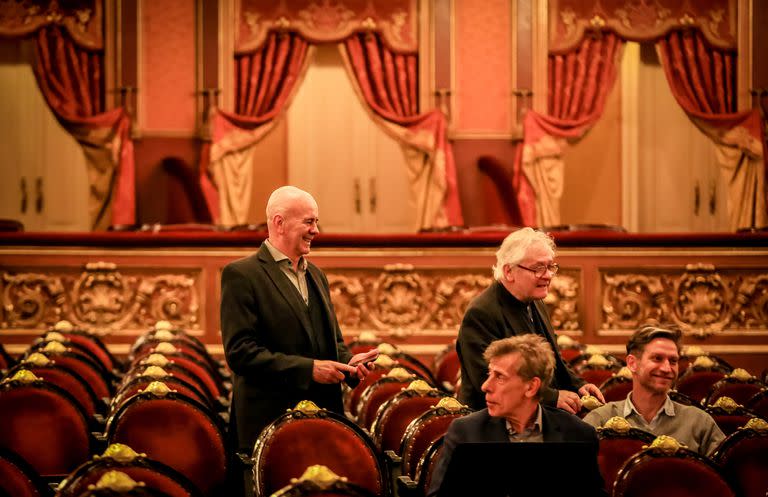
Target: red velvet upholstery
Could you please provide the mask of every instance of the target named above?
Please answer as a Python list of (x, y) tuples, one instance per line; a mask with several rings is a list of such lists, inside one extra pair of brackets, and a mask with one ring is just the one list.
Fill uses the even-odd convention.
[(390, 377), (385, 377), (378, 380), (367, 388), (360, 400), (360, 406), (357, 420), (359, 425), (370, 430), (380, 407), (387, 401), (405, 388), (416, 378), (400, 381)]
[(4, 347), (2, 343), (0, 343), (0, 372), (10, 369), (14, 365), (16, 361), (8, 354)]
[(358, 414), (362, 395), (367, 388), (369, 386), (387, 374), (392, 369), (388, 368), (378, 368), (378, 367), (373, 370), (353, 388), (344, 392), (344, 401), (345, 409), (354, 416)]
[(68, 473), (88, 458), (91, 447), (90, 429), (85, 413), (74, 398), (67, 392), (53, 384), (41, 380), (30, 383), (11, 381), (0, 384), (0, 446), (7, 447), (20, 455), (42, 476), (60, 476)]
[(68, 351), (69, 352), (55, 353), (46, 352), (45, 355), (57, 365), (63, 366), (74, 371), (82, 377), (91, 387), (98, 398), (110, 398), (113, 392), (113, 388), (101, 365), (87, 357)]
[(435, 358), (435, 379), (438, 386), (445, 389), (450, 392), (454, 391), (456, 381), (460, 371), (460, 364), (457, 352), (455, 348), (455, 342), (452, 342)]
[(177, 393), (170, 393), (162, 397), (156, 396), (148, 391), (129, 398), (109, 419), (107, 429), (108, 444), (123, 443), (140, 453), (144, 453), (151, 458), (166, 464), (183, 474), (193, 482), (204, 495), (211, 496), (218, 495), (224, 485), (226, 470), (227, 454), (223, 432), (216, 419), (212, 417), (206, 407), (189, 398)]
[(426, 381), (432, 385), (436, 384), (433, 374), (429, 367), (412, 355), (402, 352), (398, 352), (391, 357), (396, 360), (400, 365), (398, 366), (414, 372), (420, 376)]
[(714, 464), (707, 458), (689, 450), (681, 448), (671, 455), (656, 449), (646, 449), (632, 456), (620, 471), (617, 477), (613, 492), (614, 497), (735, 497), (734, 492), (726, 482)]
[(727, 436), (733, 433), (746, 424), (751, 419), (758, 416), (745, 408), (741, 407), (731, 412), (726, 411), (723, 409), (711, 406), (707, 406), (706, 410), (712, 417), (718, 426), (723, 432)]
[(146, 486), (163, 492), (170, 497), (199, 497), (203, 494), (183, 475), (165, 464), (141, 456), (131, 461), (123, 462), (107, 457), (108, 458), (93, 459), (83, 464), (70, 474), (58, 488), (56, 497), (77, 497), (87, 490), (88, 486), (96, 483), (107, 471), (119, 471), (127, 475), (137, 482), (143, 482)]
[(720, 445), (713, 455), (713, 459), (720, 467), (723, 474), (740, 497), (764, 497), (768, 491), (768, 432), (749, 429), (743, 429), (735, 432), (726, 438)]
[(566, 363), (570, 363), (582, 354), (583, 348), (581, 347), (575, 347), (573, 348), (563, 348), (559, 350), (562, 358)]
[(213, 372), (218, 376), (219, 364), (204, 350), (202, 351), (193, 343), (183, 339), (178, 338), (171, 340), (166, 340), (162, 341), (154, 339), (148, 340), (131, 353), (129, 360), (130, 364), (134, 365), (147, 356), (153, 353), (157, 353), (156, 350), (157, 345), (161, 343), (170, 343), (181, 353), (207, 365), (209, 370)]
[[(127, 383), (119, 388), (110, 405), (110, 412), (116, 412), (120, 405), (134, 395), (139, 393), (150, 385), (156, 379), (148, 376), (141, 376), (132, 379)], [(214, 409), (210, 399), (207, 395), (201, 392), (199, 388), (188, 382), (179, 378), (170, 375), (162, 378), (161, 381), (167, 385), (171, 390), (196, 400), (212, 410)]]
[[(190, 372), (185, 368), (173, 363), (169, 363), (161, 368), (171, 376), (179, 379), (191, 385), (202, 395), (209, 400), (204, 404), (212, 404), (215, 399), (211, 397), (209, 391), (198, 377)], [(137, 378), (142, 376), (149, 366), (145, 365), (141, 365), (133, 368), (124, 376), (119, 388), (121, 388)]]
[(109, 351), (103, 341), (97, 335), (83, 331), (74, 330), (72, 331), (57, 331), (65, 336), (69, 340), (74, 343), (78, 344), (89, 351), (104, 367), (108, 371), (121, 370), (123, 366)]
[(599, 387), (605, 398), (606, 402), (624, 400), (632, 389), (632, 380), (621, 376), (612, 376), (612, 377), (604, 381)]
[(416, 472), (418, 464), (432, 443), (443, 436), (454, 419), (468, 414), (472, 411), (466, 407), (457, 412), (451, 412), (442, 408), (431, 409), (418, 417), (408, 426), (401, 442), (400, 453), (402, 460), (401, 466), (402, 474), (410, 476), (412, 480), (417, 481)]
[(12, 497), (43, 497), (49, 494), (45, 484), (37, 473), (21, 456), (7, 448), (0, 447), (0, 492)]
[(216, 373), (210, 370), (206, 364), (199, 361), (184, 354), (176, 353), (171, 354), (161, 354), (171, 363), (183, 368), (193, 375), (202, 383), (209, 395), (213, 398), (224, 397), (228, 395), (223, 386), (218, 380)]
[(9, 371), (8, 376), (12, 376), (15, 372), (22, 368), (32, 372), (36, 376), (60, 387), (71, 394), (77, 401), (89, 418), (93, 417), (98, 411), (101, 415), (104, 412), (103, 405), (96, 396), (95, 392), (85, 380), (75, 372), (54, 364), (50, 364), (46, 366), (35, 366), (31, 364), (22, 364)]
[(299, 412), (287, 412), (262, 431), (256, 443), (254, 453), (254, 484), (256, 496), (267, 496), (290, 483), (290, 478), (297, 478), (311, 465), (322, 464), (338, 475), (347, 477), (349, 481), (383, 497), (388, 495), (388, 477), (370, 438), (358, 427), (345, 418), (322, 409), (317, 415), (309, 416)]
[(358, 485), (346, 481), (338, 480), (329, 487), (322, 488), (310, 480), (302, 480), (291, 484), (285, 487), (271, 497), (375, 497), (375, 494)]
[(424, 492), (429, 489), (435, 468), (442, 454), (444, 437), (441, 437), (431, 443), (427, 448), (418, 463), (416, 469), (416, 477), (417, 487)]
[(606, 369), (590, 368), (586, 368), (581, 370), (579, 376), (587, 382), (592, 384), (599, 385), (603, 383), (612, 377), (615, 373), (615, 369)]
[(696, 402), (701, 402), (706, 398), (712, 386), (724, 377), (726, 373), (720, 370), (698, 370), (692, 367), (687, 370), (680, 378), (676, 387), (678, 391), (690, 397)]
[(750, 399), (746, 402), (745, 407), (754, 412), (760, 416), (764, 419), (768, 420), (768, 389), (764, 389), (756, 394)]
[(383, 405), (377, 413), (371, 431), (374, 441), (381, 451), (391, 450), (399, 455), (403, 437), (410, 423), (436, 405), (444, 395), (436, 390), (430, 392), (425, 395), (421, 395), (414, 391), (405, 390), (397, 394)]
[(754, 379), (747, 381), (742, 381), (730, 377), (726, 377), (715, 383), (711, 388), (704, 402), (705, 405), (713, 404), (721, 397), (726, 396), (731, 398), (739, 404), (744, 405), (765, 386), (761, 381)]
[(652, 434), (639, 429), (632, 428), (626, 434), (607, 428), (598, 428), (599, 445), (598, 460), (600, 471), (605, 483), (605, 487), (609, 495), (620, 469), (633, 455), (642, 450), (643, 446), (648, 446), (656, 437)]

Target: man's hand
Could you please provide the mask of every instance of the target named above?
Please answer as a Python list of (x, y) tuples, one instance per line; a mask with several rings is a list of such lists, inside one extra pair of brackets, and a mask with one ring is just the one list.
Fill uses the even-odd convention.
[(581, 396), (591, 395), (599, 400), (603, 403), (605, 403), (605, 399), (602, 393), (599, 388), (595, 384), (587, 383), (581, 387), (578, 391)]
[(345, 379), (344, 373), (353, 374), (357, 374), (357, 368), (339, 362), (328, 360), (314, 360), (313, 364), (312, 377), (315, 382), (323, 384), (332, 384), (339, 383)]
[(349, 366), (355, 367), (355, 376), (361, 380), (365, 378), (370, 371), (369, 367), (371, 363), (377, 358), (379, 354), (378, 350), (374, 348), (368, 351), (354, 355), (349, 362)]
[(558, 393), (557, 407), (566, 411), (572, 414), (576, 414), (580, 411), (581, 407), (581, 403), (580, 398), (578, 394), (574, 392), (566, 390), (559, 390)]

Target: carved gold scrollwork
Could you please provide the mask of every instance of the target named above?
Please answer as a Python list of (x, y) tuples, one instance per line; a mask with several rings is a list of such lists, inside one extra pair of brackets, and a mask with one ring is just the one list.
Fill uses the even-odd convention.
[[(412, 265), (396, 264), (379, 269), (363, 270), (329, 270), (328, 277), (332, 299), (339, 323), (343, 329), (370, 329), (398, 336), (408, 335), (419, 330), (457, 330), (470, 301), (488, 287), (493, 281), (487, 270), (479, 269), (475, 271), (417, 270)], [(580, 288), (578, 274), (559, 273), (553, 281), (547, 302), (556, 328), (571, 330), (579, 329), (578, 310), (577, 305)]]
[(768, 274), (754, 274), (753, 270), (740, 269), (718, 270), (711, 264), (689, 264), (683, 270), (664, 270), (662, 274), (650, 275), (646, 274), (622, 273), (611, 271), (603, 275), (603, 329), (622, 330), (635, 330), (638, 326), (652, 322), (677, 324), (685, 334), (702, 337), (734, 330), (757, 329), (766, 330), (768, 321)]
[(578, 296), (580, 287), (577, 276), (565, 273), (560, 273), (552, 281), (550, 285), (550, 291), (545, 299), (550, 314), (551, 322), (554, 328), (560, 330), (576, 330), (580, 329), (578, 309)]
[(60, 278), (43, 274), (35, 273), (14, 274), (2, 273), (3, 288), (2, 299), (4, 314), (1, 327), (10, 328), (30, 328), (45, 327), (43, 323), (54, 323), (60, 319), (64, 302), (64, 295), (63, 286)]
[(430, 317), (426, 308), (430, 298), (427, 286), (421, 275), (413, 270), (413, 266), (403, 265), (394, 265), (386, 268), (374, 285), (375, 300), (373, 302), (375, 309), (370, 318), (378, 329), (403, 329), (424, 328)]
[(636, 274), (616, 274), (610, 275), (604, 274), (603, 279), (605, 287), (603, 293), (602, 305), (604, 316), (603, 329), (635, 329), (642, 324), (651, 321), (658, 321), (662, 318), (665, 299), (664, 286), (660, 276)]
[(716, 273), (713, 265), (698, 264), (686, 266), (686, 271), (674, 286), (673, 311), (671, 318), (688, 333), (706, 336), (723, 330), (730, 320), (730, 291), (724, 283), (720, 275)]
[(733, 321), (741, 327), (748, 329), (759, 328), (764, 328), (768, 322), (768, 274), (744, 277), (736, 289), (733, 308)]
[(199, 328), (198, 278), (197, 272), (190, 274), (157, 274), (155, 269), (130, 269), (131, 274), (125, 275), (113, 263), (96, 262), (86, 264), (83, 271), (73, 275), (70, 268), (53, 268), (45, 274), (21, 272), (14, 274), (5, 271), (2, 275), (2, 304), (3, 312), (0, 327), (22, 329), (46, 328), (64, 319), (71, 321), (75, 327), (89, 330), (102, 334), (117, 330), (124, 331), (147, 328), (159, 320), (167, 320), (175, 326), (193, 329)]

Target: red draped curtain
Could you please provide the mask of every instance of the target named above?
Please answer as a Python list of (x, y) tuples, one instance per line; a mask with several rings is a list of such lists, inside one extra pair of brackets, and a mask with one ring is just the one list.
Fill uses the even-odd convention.
[(766, 226), (768, 219), (765, 200), (766, 196), (763, 125), (758, 111), (737, 112), (736, 95), (736, 54), (732, 51), (713, 47), (698, 30), (671, 31), (660, 39), (656, 45), (664, 71), (674, 97), (696, 125), (715, 142), (718, 162), (723, 173), (727, 175), (730, 227), (734, 229)]
[(420, 207), (419, 226), (424, 227), (434, 225), (462, 225), (463, 221), (456, 182), (455, 165), (451, 147), (446, 142), (446, 120), (444, 114), (436, 109), (422, 114), (418, 113), (418, 60), (416, 55), (396, 53), (385, 45), (381, 36), (376, 33), (355, 33), (344, 41), (348, 70), (352, 73), (357, 89), (363, 100), (377, 116), (387, 122), (395, 124), (398, 128), (385, 127), (399, 140), (427, 154), (428, 169), (423, 167), (425, 161), (420, 156), (408, 161), (413, 177), (420, 178), (411, 186)]
[(447, 140), (447, 120), (440, 111), (418, 112), (418, 4), (416, 0), (372, 0), (318, 4), (315, 0), (293, 0), (289, 2), (264, 2), (260, 0), (240, 0), (235, 25), (236, 104), (233, 115), (214, 108), (211, 113), (212, 142), (203, 153), (201, 182), (214, 218), (224, 225), (245, 223), (250, 205), (254, 146), (266, 133), (275, 118), (284, 111), (305, 73), (312, 44), (339, 43), (346, 67), (357, 93), (379, 126), (402, 144), (408, 164), (411, 191), (419, 208), (418, 228), (429, 228), (463, 224), (458, 195), (452, 150)]
[(102, 52), (84, 48), (76, 43), (61, 26), (46, 25), (36, 31), (37, 60), (35, 73), (38, 84), (47, 102), (59, 121), (78, 141), (83, 147), (89, 169), (90, 190), (89, 211), (93, 229), (104, 229), (111, 224), (135, 224), (135, 196), (133, 150), (130, 135), (130, 119), (122, 108), (104, 112)]
[(529, 225), (554, 225), (560, 223), (559, 201), (562, 194), (564, 166), (562, 156), (564, 140), (578, 141), (602, 115), (606, 99), (615, 82), (618, 63), (624, 42), (613, 32), (589, 33), (574, 49), (562, 54), (550, 54), (548, 64), (548, 115), (531, 111), (527, 112), (523, 122), (524, 134), (523, 148), (519, 149), (516, 160), (514, 180), (524, 224)]
[(253, 146), (271, 129), (275, 119), (286, 107), (306, 69), (309, 44), (298, 34), (290, 32), (270, 32), (262, 45), (252, 52), (238, 54), (235, 58), (235, 112), (231, 114), (216, 108), (211, 115), (212, 143), (207, 145), (202, 155), (204, 159), (201, 169), (201, 182), (208, 206), (215, 220), (222, 224), (244, 224), (250, 204), (251, 188), (254, 179), (252, 166)]

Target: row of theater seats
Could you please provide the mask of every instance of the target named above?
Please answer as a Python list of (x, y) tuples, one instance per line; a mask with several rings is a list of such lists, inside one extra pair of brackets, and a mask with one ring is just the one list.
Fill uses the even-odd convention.
[[(33, 471), (51, 479), (69, 475), (65, 482), (81, 481), (82, 463), (107, 441), (112, 452), (123, 446), (144, 454), (142, 465), (161, 465), (178, 475), (175, 493), (151, 486), (170, 495), (221, 495), (228, 461), (223, 425), (229, 393), (227, 374), (198, 341), (180, 331), (163, 327), (149, 332), (134, 343), (126, 363), (119, 363), (96, 337), (64, 327), (47, 334), (31, 346), (20, 364), (10, 369), (0, 391), (0, 427), (21, 424), (23, 416), (6, 416), (2, 404), (10, 387), (25, 383), (19, 372), (47, 374), (50, 382), (60, 381), (38, 355), (54, 361), (60, 370), (68, 363), (70, 372), (76, 372), (74, 357), (88, 364), (93, 371), (79, 370), (79, 375), (91, 378), (85, 384), (108, 392), (103, 397), (79, 394), (84, 407), (91, 398), (91, 415), (85, 415), (89, 428), (101, 435), (75, 447), (89, 446), (55, 469), (49, 466), (58, 446), (67, 443), (59, 430), (27, 430), (26, 435), (14, 437), (0, 432), (0, 446), (9, 447), (23, 439), (34, 439), (37, 451), (23, 444), (14, 446), (23, 458), (31, 462)], [(305, 495), (324, 481), (333, 481), (336, 495), (423, 495), (440, 452), (442, 438), (452, 420), (470, 412), (453, 397), (459, 365), (452, 345), (437, 357), (432, 368), (392, 346), (366, 336), (349, 345), (355, 353), (376, 347), (381, 351), (371, 374), (354, 389), (345, 389), (346, 417), (331, 413), (305, 402), (276, 420), (262, 432), (251, 455), (242, 454), (240, 463), (253, 472), (256, 495)], [(624, 481), (618, 469), (627, 458), (603, 455), (603, 445), (619, 437), (601, 429), (601, 467), (608, 483)], [(604, 362), (621, 364), (613, 358), (595, 359), (583, 349), (571, 359), (576, 369), (585, 372)], [(768, 433), (753, 423), (753, 427), (736, 431), (736, 419), (729, 441), (750, 432), (749, 438), (763, 442)], [(60, 426), (60, 419), (53, 420), (37, 413), (33, 426)], [(626, 457), (637, 452), (637, 445), (624, 447)], [(147, 481), (146, 474), (128, 472), (129, 477)], [(39, 448), (41, 439), (46, 439), (47, 453), (42, 457)], [(761, 459), (757, 467), (768, 475), (768, 464)], [(61, 495), (79, 495), (73, 491), (65, 494), (66, 484), (58, 490)], [(71, 382), (64, 390), (73, 393), (78, 389)], [(735, 488), (739, 488), (731, 475), (726, 481)], [(93, 347), (88, 361), (83, 359), (88, 347)], [(116, 459), (107, 452), (100, 460)], [(14, 403), (10, 411), (19, 412), (19, 404)], [(717, 470), (724, 464), (707, 462)], [(643, 439), (646, 444), (653, 435), (645, 434)], [(291, 482), (306, 472), (308, 477)], [(39, 402), (29, 410), (40, 409)], [(615, 374), (605, 382), (622, 375)]]
[[(37, 476), (14, 478), (15, 483), (28, 480), (30, 488), (23, 494), (20, 488), (4, 489), (11, 479), (0, 476), (0, 488), (12, 495), (49, 496), (46, 486), (39, 487), (40, 481), (59, 485), (55, 495), (73, 497), (87, 494), (96, 477), (114, 466), (139, 467), (127, 471), (129, 477), (145, 483), (147, 478), (177, 483), (167, 488), (138, 489), (132, 492), (165, 492), (160, 495), (213, 497), (224, 494), (228, 455), (224, 424), (229, 395), (228, 374), (196, 338), (166, 325), (150, 330), (134, 343), (126, 360), (122, 361), (113, 356), (98, 336), (74, 329), (63, 321), (30, 345), (17, 361), (5, 354), (6, 370), (0, 385), (0, 446), (4, 451), (1, 458), (6, 468), (17, 468), (16, 473)], [(128, 462), (133, 451), (142, 455), (138, 463)]]

